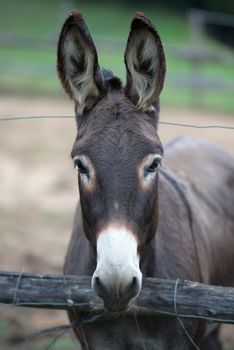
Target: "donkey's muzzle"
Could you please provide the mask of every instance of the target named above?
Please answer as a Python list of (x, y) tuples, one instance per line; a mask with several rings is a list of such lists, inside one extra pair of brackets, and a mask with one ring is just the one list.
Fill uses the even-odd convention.
[(97, 240), (97, 266), (92, 279), (92, 286), (97, 295), (103, 300), (105, 308), (111, 311), (123, 311), (127, 309), (129, 302), (139, 294), (141, 288), (142, 278), (142, 274), (139, 267), (139, 258), (137, 246), (137, 239), (131, 230), (122, 225), (114, 224), (112, 223), (99, 233)]
[(103, 300), (105, 309), (112, 312), (121, 312), (125, 311), (128, 307), (130, 301), (136, 297), (139, 293), (141, 288), (141, 283), (137, 276), (130, 278), (128, 283), (124, 282), (124, 283), (110, 285), (107, 281), (106, 283), (102, 278), (100, 278), (97, 273), (93, 280), (93, 288), (98, 296)]

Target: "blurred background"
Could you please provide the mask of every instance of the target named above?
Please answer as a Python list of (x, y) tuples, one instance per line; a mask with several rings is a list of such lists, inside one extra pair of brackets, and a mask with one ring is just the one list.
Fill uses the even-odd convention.
[[(72, 102), (64, 95), (56, 74), (56, 44), (61, 27), (70, 10), (77, 9), (83, 13), (98, 50), (100, 64), (104, 67), (110, 69), (124, 80), (125, 72), (123, 57), (131, 19), (136, 11), (143, 11), (151, 20), (159, 32), (165, 48), (167, 59), (167, 79), (161, 98), (161, 121), (201, 125), (234, 125), (234, 2), (229, 0), (164, 0), (158, 1), (146, 0), (142, 1), (124, 0), (95, 1), (59, 0), (0, 0), (0, 117), (74, 115)], [(39, 119), (31, 120), (0, 122), (0, 269), (49, 273), (61, 273), (64, 258), (72, 226), (74, 210), (78, 196), (76, 173), (73, 169), (69, 154), (76, 134), (76, 125), (73, 119)], [(68, 323), (64, 312), (20, 309), (0, 306), (0, 350), (20, 349), (78, 349), (78, 345), (69, 333), (52, 332), (34, 339), (29, 336), (33, 330), (46, 328)], [(210, 139), (223, 147), (234, 155), (234, 131), (221, 129), (192, 129), (166, 125), (160, 125), (159, 134), (163, 142), (181, 134)], [(234, 326), (225, 326), (222, 330), (222, 338), (226, 350), (234, 350)]]
[[(234, 109), (233, 91), (234, 87), (233, 75), (234, 71), (233, 59), (234, 35), (234, 18), (231, 14), (234, 10), (234, 1), (193, 0), (139, 1), (128, 0), (110, 1), (90, 1), (64, 0), (36, 1), (24, 0), (19, 3), (17, 0), (1, 0), (0, 26), (0, 88), (1, 93), (18, 93), (30, 95), (40, 94), (44, 96), (48, 94), (55, 96), (61, 95), (61, 90), (56, 76), (55, 65), (56, 43), (61, 26), (69, 10), (77, 8), (83, 13), (97, 45), (101, 65), (110, 69), (122, 78), (126, 77), (123, 62), (123, 54), (129, 29), (130, 20), (136, 10), (144, 11), (151, 19), (160, 33), (167, 53), (168, 71), (167, 83), (162, 98), (162, 103), (167, 106), (186, 107), (201, 107), (231, 113)], [(194, 6), (199, 7), (203, 10), (193, 9)]]

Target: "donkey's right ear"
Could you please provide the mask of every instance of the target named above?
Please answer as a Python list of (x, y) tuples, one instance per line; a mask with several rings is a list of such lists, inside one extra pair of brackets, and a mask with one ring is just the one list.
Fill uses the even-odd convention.
[(96, 49), (91, 36), (85, 22), (80, 13), (76, 12), (72, 12), (64, 24), (59, 37), (57, 53), (57, 68), (59, 77), (65, 90), (76, 102), (78, 115), (82, 114), (85, 109), (89, 109), (93, 106), (100, 96), (104, 88), (104, 85), (101, 72), (99, 67)]

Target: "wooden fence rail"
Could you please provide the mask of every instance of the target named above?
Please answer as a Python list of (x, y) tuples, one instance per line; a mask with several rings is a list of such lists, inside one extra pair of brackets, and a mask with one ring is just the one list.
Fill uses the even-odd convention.
[[(234, 288), (205, 285), (196, 282), (176, 280), (178, 281), (145, 278), (143, 282), (143, 288), (137, 300), (137, 305), (136, 309), (138, 314), (149, 314), (151, 315), (161, 313), (175, 316), (177, 311), (177, 316), (183, 317), (208, 319), (215, 322), (234, 323)], [(91, 319), (95, 313), (95, 319), (103, 317), (103, 313), (100, 302), (90, 287), (90, 277), (85, 277), (57, 275), (34, 274), (14, 272), (8, 272), (0, 271), (0, 303), (18, 306), (54, 309), (66, 309), (74, 307), (81, 311), (85, 312)]]

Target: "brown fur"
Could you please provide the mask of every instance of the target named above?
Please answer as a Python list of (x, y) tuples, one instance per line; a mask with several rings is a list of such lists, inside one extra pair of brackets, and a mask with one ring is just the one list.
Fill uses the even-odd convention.
[[(212, 284), (234, 286), (234, 265), (233, 261), (234, 241), (234, 159), (217, 147), (204, 141), (181, 137), (164, 148), (163, 167), (157, 170), (150, 191), (142, 191), (137, 178), (137, 164), (149, 154), (156, 153), (163, 155), (163, 148), (157, 133), (157, 126), (159, 114), (159, 102), (158, 97), (163, 85), (165, 73), (165, 59), (160, 38), (145, 15), (138, 13), (133, 20), (126, 50), (132, 45), (136, 45), (135, 38), (136, 32), (143, 30), (145, 34), (153, 35), (156, 43), (160, 62), (157, 84), (154, 88), (154, 111), (143, 111), (138, 108), (133, 94), (134, 88), (134, 77), (129, 76), (127, 56), (125, 52), (127, 72), (127, 85), (123, 89), (118, 79), (106, 73), (102, 75), (105, 92), (92, 108), (77, 118), (79, 129), (72, 151), (72, 157), (84, 154), (90, 157), (95, 168), (95, 187), (88, 194), (79, 179), (80, 199), (76, 212), (73, 231), (66, 258), (64, 272), (68, 274), (87, 275), (93, 276), (96, 266), (96, 241), (98, 233), (104, 226), (113, 221), (126, 224), (137, 237), (141, 271), (145, 277), (153, 277), (175, 279), (187, 279)], [(87, 341), (89, 350), (101, 350), (105, 349), (120, 350), (131, 349), (138, 350), (143, 349), (142, 338), (146, 349), (155, 350), (187, 350), (191, 347), (176, 319), (159, 315), (155, 317), (138, 317), (138, 327), (134, 316), (123, 316), (119, 318), (107, 319), (100, 322), (77, 327), (75, 331), (85, 350)], [(221, 349), (216, 331), (205, 340), (205, 322), (184, 320), (185, 327), (197, 343), (208, 350)], [(58, 55), (58, 65), (59, 75), (65, 90), (71, 93), (66, 85), (62, 51), (64, 36), (71, 23), (79, 28), (83, 39), (86, 40), (87, 34), (79, 14), (73, 14), (73, 18), (65, 23), (59, 42)], [(69, 314), (71, 320), (81, 320), (85, 315), (78, 314), (77, 309), (72, 309)], [(116, 199), (119, 205), (118, 213), (113, 209)], [(94, 46), (89, 38), (89, 44)]]

